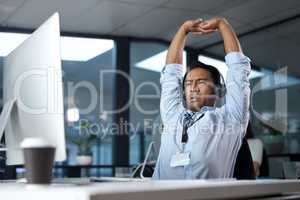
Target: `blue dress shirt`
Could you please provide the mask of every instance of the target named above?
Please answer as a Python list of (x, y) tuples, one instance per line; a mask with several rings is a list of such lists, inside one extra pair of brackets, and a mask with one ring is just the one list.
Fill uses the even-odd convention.
[[(186, 144), (181, 143), (183, 117), (186, 112), (190, 112), (185, 109), (182, 103), (182, 96), (181, 87), (183, 74), (182, 73), (182, 65), (178, 64), (167, 64), (162, 71), (160, 81), (162, 90), (161, 94), (160, 109), (162, 121), (164, 125), (164, 129), (161, 138), (161, 146), (153, 177), (153, 179), (195, 179), (218, 178), (229, 178), (233, 176), (235, 161), (248, 123), (249, 117), (250, 86), (248, 77), (251, 71), (250, 63), (250, 59), (239, 52), (231, 52), (224, 57), (228, 68), (226, 84), (227, 90), (225, 98), (225, 104), (220, 107), (202, 107), (199, 112), (193, 113), (193, 118), (196, 122), (187, 129), (188, 139)], [(190, 152), (190, 164), (183, 166), (171, 167), (170, 164), (172, 156), (179, 152)], [(203, 113), (204, 116), (197, 120)]]

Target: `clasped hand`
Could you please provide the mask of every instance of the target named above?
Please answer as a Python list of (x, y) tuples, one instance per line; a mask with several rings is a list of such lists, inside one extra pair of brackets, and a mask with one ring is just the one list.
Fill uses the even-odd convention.
[(221, 22), (223, 22), (224, 19), (216, 17), (208, 20), (196, 19), (198, 20), (189, 20), (183, 23), (182, 27), (186, 34), (190, 33), (197, 35), (204, 35), (209, 34), (218, 30)]

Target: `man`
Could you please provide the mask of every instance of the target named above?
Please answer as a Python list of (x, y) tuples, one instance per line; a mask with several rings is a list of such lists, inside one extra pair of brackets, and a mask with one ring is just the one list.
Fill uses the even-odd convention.
[[(173, 39), (169, 48), (166, 60), (166, 65), (162, 71), (161, 82), (162, 91), (160, 108), (162, 121), (164, 125), (164, 130), (161, 139), (161, 146), (159, 155), (154, 174), (152, 179), (189, 179), (212, 178), (228, 178), (233, 176), (234, 167), (236, 158), (243, 139), (249, 118), (249, 100), (250, 92), (248, 76), (251, 70), (249, 58), (243, 55), (241, 47), (237, 37), (231, 26), (226, 19), (217, 17), (206, 21), (198, 20), (191, 20), (187, 21), (181, 26)], [(226, 83), (226, 94), (224, 94), (224, 89), (221, 82), (222, 78), (219, 72), (213, 67), (199, 62), (191, 66), (182, 80), (182, 58), (186, 37), (190, 33), (201, 35), (209, 34), (216, 31), (220, 32), (224, 42), (225, 54), (226, 52), (225, 61), (229, 68)], [(225, 95), (225, 104), (219, 108), (215, 108), (216, 100)]]

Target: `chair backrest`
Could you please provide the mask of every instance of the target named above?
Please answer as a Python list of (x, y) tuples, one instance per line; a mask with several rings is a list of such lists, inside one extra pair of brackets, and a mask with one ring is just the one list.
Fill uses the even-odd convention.
[(269, 175), (269, 166), (267, 154), (265, 149), (263, 149), (263, 155), (262, 162), (260, 166), (260, 172), (259, 177), (268, 177)]
[(246, 180), (255, 179), (255, 175), (253, 163), (249, 146), (246, 138), (244, 138), (242, 142), (242, 144), (240, 148), (237, 156), (235, 165), (234, 169), (234, 173), (233, 177), (239, 180)]

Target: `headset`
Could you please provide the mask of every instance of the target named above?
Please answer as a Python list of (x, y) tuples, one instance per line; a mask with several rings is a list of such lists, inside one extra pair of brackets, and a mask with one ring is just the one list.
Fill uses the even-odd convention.
[(188, 74), (190, 72), (194, 69), (199, 68), (204, 69), (210, 72), (212, 75), (214, 79), (214, 83), (215, 85), (214, 90), (214, 94), (219, 98), (221, 98), (225, 96), (227, 91), (226, 86), (224, 79), (224, 78), (217, 68), (214, 67), (210, 65), (208, 65), (199, 61), (192, 63), (185, 74), (182, 81), (182, 93), (183, 105), (186, 109), (187, 105), (186, 103), (185, 86), (185, 81)]

